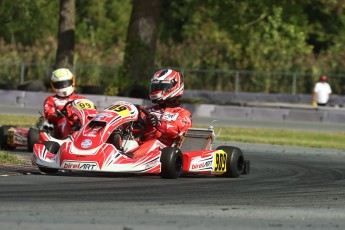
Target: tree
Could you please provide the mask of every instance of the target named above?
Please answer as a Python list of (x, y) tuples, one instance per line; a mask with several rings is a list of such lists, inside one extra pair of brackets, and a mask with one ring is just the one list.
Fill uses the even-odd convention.
[(161, 6), (161, 0), (153, 0), (149, 1), (143, 0), (133, 0), (133, 6), (130, 20), (127, 34), (124, 65), (124, 74), (127, 80), (137, 83), (143, 82), (143, 80), (148, 80), (154, 69), (154, 60), (156, 48), (156, 44), (159, 22), (159, 18)]
[(75, 0), (60, 0), (60, 14), (59, 21), (58, 42), (58, 46), (56, 55), (55, 68), (59, 68), (63, 67), (72, 69), (73, 65), (73, 59), (75, 31)]
[(36, 42), (51, 35), (51, 31), (56, 29), (57, 25), (56, 15), (58, 11), (57, 9), (58, 3), (55, 1), (38, 0), (32, 1), (24, 1), (2, 0), (0, 3), (0, 38), (9, 43), (16, 44), (20, 44), (24, 46), (34, 46)]

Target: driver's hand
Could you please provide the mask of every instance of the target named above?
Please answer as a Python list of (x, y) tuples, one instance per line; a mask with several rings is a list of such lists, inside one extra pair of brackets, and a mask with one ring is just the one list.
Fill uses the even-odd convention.
[(57, 110), (56, 113), (57, 117), (60, 118), (64, 118), (68, 117), (68, 115), (66, 111), (62, 110)]
[(156, 115), (152, 114), (151, 115), (149, 118), (150, 122), (153, 127), (157, 127), (158, 123), (158, 119)]

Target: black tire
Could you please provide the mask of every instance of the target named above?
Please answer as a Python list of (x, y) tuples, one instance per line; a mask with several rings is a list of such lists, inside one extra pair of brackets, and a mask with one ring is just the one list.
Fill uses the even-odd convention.
[[(51, 141), (44, 141), (43, 143), (48, 151), (54, 154), (57, 154), (58, 150), (59, 150), (60, 146), (57, 142)], [(45, 173), (48, 174), (54, 174), (58, 172), (58, 169), (45, 167), (41, 166), (38, 167), (40, 171)]]
[(37, 92), (41, 91), (45, 91), (46, 88), (45, 87), (43, 81), (39, 80), (29, 80), (31, 81), (27, 81), (18, 85), (17, 88), (18, 90), (29, 91)]
[(222, 176), (233, 178), (235, 178), (239, 177), (242, 173), (244, 169), (245, 165), (245, 162), (244, 157), (242, 152), (239, 148), (230, 146), (220, 146), (216, 148), (218, 149), (216, 150), (222, 150), (227, 153), (226, 170), (226, 171)]
[(129, 97), (134, 98), (149, 99), (149, 92), (147, 88), (143, 86), (139, 85), (131, 85), (123, 90), (123, 91), (119, 93), (119, 96)]
[(17, 148), (14, 146), (8, 145), (7, 141), (8, 133), (8, 129), (12, 128), (10, 127), (16, 127), (14, 126), (9, 126), (5, 125), (7, 126), (1, 126), (0, 129), (0, 149), (3, 150), (13, 150)]
[(181, 150), (177, 148), (171, 147), (167, 147), (163, 149), (162, 150), (161, 157), (160, 162), (161, 160), (161, 174), (160, 174), (162, 178), (171, 179), (175, 179), (180, 177), (182, 173), (183, 159)]
[(105, 89), (106, 88), (105, 85), (83, 85), (85, 86), (80, 86), (81, 92), (83, 94), (102, 95), (104, 95)]
[(242, 172), (242, 174), (249, 174), (250, 172), (250, 161), (249, 160), (245, 160), (245, 164), (244, 169)]
[(8, 90), (12, 90), (16, 89), (16, 87), (13, 83), (5, 81), (0, 80), (0, 89)]
[(39, 142), (39, 130), (36, 128), (29, 128), (27, 140), (27, 148), (28, 152), (33, 152), (34, 143), (35, 144)]

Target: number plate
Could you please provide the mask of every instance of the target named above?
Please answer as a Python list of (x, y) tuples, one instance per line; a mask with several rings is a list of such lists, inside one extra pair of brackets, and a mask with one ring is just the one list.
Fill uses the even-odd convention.
[(214, 172), (221, 173), (226, 172), (226, 170), (227, 154), (222, 150), (220, 150), (214, 153), (213, 167), (214, 171)]

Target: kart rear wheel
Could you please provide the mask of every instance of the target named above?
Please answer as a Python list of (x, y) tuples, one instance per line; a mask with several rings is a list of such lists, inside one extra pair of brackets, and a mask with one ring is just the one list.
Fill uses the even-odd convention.
[(242, 152), (239, 148), (230, 146), (220, 146), (216, 148), (218, 149), (216, 150), (222, 150), (226, 152), (227, 153), (226, 170), (226, 171), (222, 176), (233, 178), (235, 178), (239, 177), (242, 173), (245, 167), (245, 162), (244, 157)]
[(10, 127), (14, 127), (16, 126), (11, 126), (5, 125), (7, 126), (1, 126), (0, 129), (0, 149), (5, 150), (13, 150), (17, 148), (14, 146), (9, 145), (7, 142), (8, 133), (8, 129), (12, 128)]
[(36, 128), (29, 128), (27, 142), (27, 148), (28, 152), (33, 152), (33, 148), (34, 144), (39, 142), (39, 130)]
[[(48, 151), (54, 154), (57, 154), (58, 150), (59, 150), (60, 146), (57, 142), (51, 141), (44, 141), (43, 143)], [(58, 172), (58, 169), (45, 167), (41, 166), (38, 167), (40, 171), (49, 174), (53, 174)]]
[(171, 147), (167, 147), (163, 149), (162, 150), (161, 157), (160, 162), (161, 160), (161, 174), (160, 174), (162, 178), (171, 179), (175, 179), (180, 177), (182, 173), (183, 159), (181, 150), (177, 148)]

